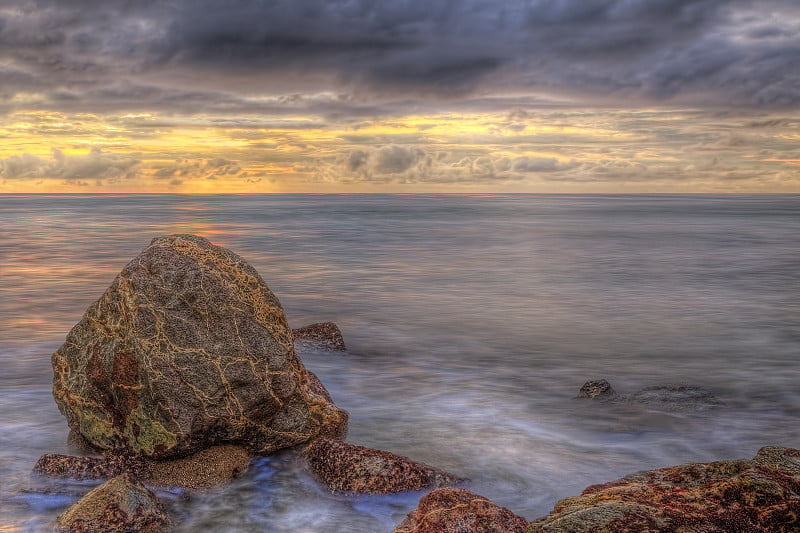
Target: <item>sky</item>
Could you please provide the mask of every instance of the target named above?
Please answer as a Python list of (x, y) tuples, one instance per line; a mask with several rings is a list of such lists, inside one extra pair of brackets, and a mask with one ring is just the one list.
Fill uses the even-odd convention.
[(237, 193), (320, 192), (746, 193), (800, 193), (800, 2), (794, 0), (146, 0), (3, 0), (0, 4), (0, 193), (71, 192)]

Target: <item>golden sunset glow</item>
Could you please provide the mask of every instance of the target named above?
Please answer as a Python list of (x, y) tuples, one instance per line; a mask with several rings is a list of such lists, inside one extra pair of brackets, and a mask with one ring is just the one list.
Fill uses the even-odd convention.
[(72, 4), (15, 0), (0, 9), (0, 192), (178, 192), (182, 193), (345, 192), (800, 192), (797, 172), (800, 98), (796, 76), (800, 7), (787, 0), (770, 0), (769, 10), (741, 3), (708, 2), (650, 6), (637, 2), (596, 2), (590, 10), (580, 2), (471, 2), (423, 7), (412, 2), (400, 6), (378, 3), (261, 3), (239, 0), (226, 6), (179, 1), (119, 5), (113, 0), (85, 11)]
[[(736, 142), (733, 132), (744, 129), (740, 119), (698, 120), (697, 113), (683, 114), (668, 110), (635, 111), (614, 109), (602, 113), (574, 110), (569, 113), (517, 109), (501, 113), (448, 113), (353, 121), (335, 121), (315, 116), (283, 118), (278, 125), (256, 115), (221, 127), (210, 117), (177, 117), (150, 113), (117, 115), (77, 114), (43, 111), (13, 113), (1, 120), (0, 133), (5, 140), (0, 149), (4, 170), (2, 188), (3, 192), (163, 192), (192, 193), (413, 191), (490, 190), (532, 192), (610, 191), (623, 189), (633, 191), (723, 192), (794, 191), (799, 185), (791, 145), (781, 150), (780, 142), (791, 143), (792, 133), (781, 127), (759, 132), (758, 142)], [(751, 178), (726, 182), (720, 172), (749, 171)], [(771, 157), (764, 157), (763, 144), (772, 144)], [(713, 155), (708, 145), (716, 143)]]

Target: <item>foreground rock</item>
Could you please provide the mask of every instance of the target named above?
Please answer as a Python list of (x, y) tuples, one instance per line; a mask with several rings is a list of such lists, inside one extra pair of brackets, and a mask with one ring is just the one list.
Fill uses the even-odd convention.
[(530, 524), (527, 533), (596, 531), (625, 533), (686, 532), (720, 533), (727, 532), (762, 533), (800, 531), (800, 450), (769, 446), (761, 449), (752, 461), (740, 460), (688, 464), (634, 474), (613, 482), (588, 487), (581, 496), (560, 500), (549, 515)]
[(489, 500), (464, 489), (445, 488), (433, 491), (421, 499), (419, 505), (392, 533), (524, 533), (527, 525), (526, 520), (514, 514), (506, 508), (498, 506)]
[(178, 487), (200, 489), (221, 485), (229, 482), (243, 474), (247, 469), (254, 456), (251, 452), (241, 446), (231, 445), (222, 445), (210, 447), (187, 457), (169, 460), (155, 460), (107, 453), (104, 458), (75, 456), (56, 454), (45, 454), (38, 461), (33, 470), (37, 474), (51, 477), (82, 480), (107, 479), (126, 473), (149, 485), (164, 487)]
[(722, 401), (709, 391), (698, 387), (679, 385), (668, 385), (647, 387), (633, 394), (619, 395), (605, 379), (587, 381), (581, 388), (578, 394), (578, 398), (585, 399), (600, 400), (608, 402), (636, 404), (643, 404), (662, 410), (705, 410), (725, 405)]
[(51, 477), (81, 480), (104, 479), (110, 477), (111, 469), (105, 458), (72, 456), (59, 454), (45, 454), (39, 459), (34, 467), (33, 471), (38, 474)]
[(345, 351), (346, 349), (342, 333), (336, 324), (332, 322), (324, 322), (310, 325), (292, 330), (295, 342), (297, 345), (320, 350), (335, 351)]
[(309, 385), (309, 375), (294, 351), (292, 335), (279, 302), (256, 271), (239, 256), (196, 235), (174, 235), (156, 239), (124, 268), (102, 297), (89, 308), (52, 358), (54, 398), (72, 430), (80, 434), (95, 449), (120, 451), (129, 455), (157, 459), (182, 457), (218, 444), (237, 444), (262, 455), (313, 439), (321, 433), (332, 434), (347, 418), (332, 402)]
[(333, 439), (317, 439), (305, 451), (305, 456), (311, 469), (327, 486), (332, 491), (351, 493), (383, 494), (417, 490), (453, 485), (463, 480), (456, 476), (430, 466), (384, 451), (349, 444)]
[(127, 474), (123, 474), (110, 480), (89, 492), (57, 519), (56, 529), (61, 532), (78, 533), (108, 532), (113, 533), (157, 533), (169, 530), (171, 523), (162, 506), (153, 493)]

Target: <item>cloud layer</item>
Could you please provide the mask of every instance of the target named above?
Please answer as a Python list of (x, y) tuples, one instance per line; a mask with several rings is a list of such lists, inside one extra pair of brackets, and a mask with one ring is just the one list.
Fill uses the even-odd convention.
[(684, 191), (800, 191), (797, 126), (800, 122), (800, 5), (794, 0), (405, 0), (390, 2), (374, 0), (6, 0), (0, 8), (0, 191), (95, 189), (204, 192), (384, 190), (426, 191), (487, 190), (564, 192), (633, 190)]
[[(800, 95), (800, 6), (793, 0), (477, 0), (407, 0), (396, 2), (369, 0), (245, 0), (222, 2), (207, 0), (144, 1), (112, 0), (11, 0), (0, 7), (0, 100), (10, 109), (38, 102), (62, 109), (181, 109), (205, 107), (209, 111), (325, 107), (347, 109), (402, 98), (421, 101), (458, 99), (477, 94), (525, 94), (584, 103), (675, 102), (693, 105), (798, 106)], [(334, 93), (324, 101), (286, 95), (310, 95)]]

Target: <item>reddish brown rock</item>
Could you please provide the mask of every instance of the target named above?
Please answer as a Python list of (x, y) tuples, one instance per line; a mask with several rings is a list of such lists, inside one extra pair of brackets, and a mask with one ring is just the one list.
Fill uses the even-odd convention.
[(419, 505), (392, 533), (524, 533), (528, 522), (523, 518), (481, 496), (464, 489), (444, 488), (433, 491), (420, 500)]
[(107, 452), (103, 458), (47, 454), (43, 455), (34, 467), (34, 472), (45, 476), (83, 480), (92, 479), (106, 479), (126, 473), (149, 485), (163, 487), (205, 488), (220, 485), (229, 482), (245, 472), (253, 458), (253, 453), (240, 446), (232, 445), (221, 445), (211, 447), (186, 457), (176, 459), (156, 460)]
[(174, 235), (156, 239), (126, 266), (103, 295), (70, 332), (63, 346), (52, 356), (54, 398), (72, 430), (80, 434), (93, 448), (158, 459), (182, 457), (219, 444), (237, 444), (262, 454), (303, 443), (343, 423), (345, 415), (309, 385), (309, 375), (293, 350), (293, 338), (279, 302), (256, 271), (239, 256), (196, 235)]
[(316, 349), (334, 351), (345, 351), (346, 349), (342, 334), (340, 330), (336, 324), (332, 322), (314, 323), (313, 324), (292, 330), (295, 342), (299, 345), (305, 345)]
[(33, 471), (38, 474), (52, 477), (78, 479), (76, 480), (104, 479), (109, 477), (109, 466), (104, 458), (72, 456), (57, 454), (45, 454), (39, 459), (34, 467)]
[(581, 496), (560, 500), (549, 515), (529, 524), (528, 533), (575, 531), (630, 533), (687, 532), (717, 533), (730, 532), (760, 533), (800, 531), (800, 450), (769, 446), (761, 449), (752, 461), (738, 460), (688, 464), (633, 474), (616, 481), (588, 487)]
[(349, 493), (392, 493), (452, 485), (463, 480), (456, 476), (410, 459), (387, 452), (345, 443), (339, 440), (322, 438), (312, 442), (304, 452), (312, 471), (333, 491)]
[(112, 479), (89, 492), (57, 519), (56, 528), (59, 532), (80, 533), (94, 533), (98, 532), (119, 533), (158, 533), (169, 530), (171, 522), (155, 495), (128, 474), (123, 474)]

